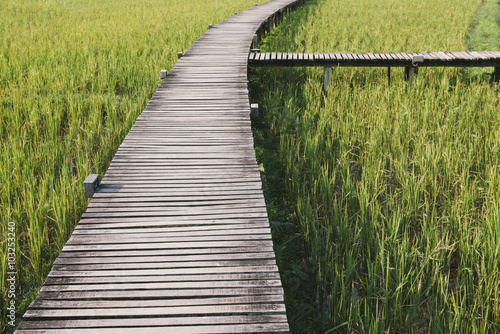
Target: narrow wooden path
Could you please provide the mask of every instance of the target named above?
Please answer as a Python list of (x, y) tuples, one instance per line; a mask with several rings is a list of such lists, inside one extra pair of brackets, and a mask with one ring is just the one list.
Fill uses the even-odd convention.
[(494, 67), (493, 79), (498, 80), (500, 76), (500, 52), (496, 51), (462, 52), (434, 52), (404, 53), (300, 53), (269, 52), (260, 53), (260, 50), (254, 49), (248, 56), (248, 63), (250, 67), (324, 67), (324, 89), (328, 88), (331, 77), (331, 71), (332, 67), (387, 67), (387, 75), (389, 86), (391, 82), (391, 67), (405, 67), (405, 79), (408, 81), (411, 89), (413, 77), (418, 71), (418, 67)]
[(500, 66), (500, 52), (496, 51), (462, 52), (446, 52), (393, 53), (296, 53), (268, 52), (263, 53), (257, 52), (253, 52), (249, 54), (249, 66), (267, 67), (278, 66), (303, 67), (310, 66), (345, 67), (349, 66), (356, 67), (404, 67), (417, 65), (424, 67), (496, 67)]
[(274, 0), (236, 15), (210, 29), (185, 53), (165, 79), (119, 148), (104, 178), (72, 236), (63, 249), (39, 294), (24, 316), (17, 333), (270, 333), (288, 333), (281, 281), (276, 263), (259, 173), (253, 146), (247, 84), (247, 58), (254, 34), (268, 17), (287, 6), (296, 5), (303, 1)]

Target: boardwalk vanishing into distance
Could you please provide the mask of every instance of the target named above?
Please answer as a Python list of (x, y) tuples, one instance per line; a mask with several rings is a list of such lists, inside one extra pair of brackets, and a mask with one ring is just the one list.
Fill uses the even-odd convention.
[(118, 150), (106, 174), (74, 232), (57, 259), (41, 291), (24, 316), (16, 333), (285, 333), (289, 331), (283, 300), (283, 292), (274, 253), (259, 172), (253, 146), (247, 84), (247, 61), (251, 43), (257, 30), (269, 30), (269, 16), (284, 12), (283, 8), (300, 5), (303, 1), (273, 0), (236, 15), (208, 30), (180, 59), (162, 83)]

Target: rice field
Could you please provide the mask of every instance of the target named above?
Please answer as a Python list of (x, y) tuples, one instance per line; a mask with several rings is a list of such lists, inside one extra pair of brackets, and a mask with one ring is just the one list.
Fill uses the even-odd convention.
[[(316, 288), (315, 295), (317, 313), (325, 315), (330, 325), (322, 330), (334, 333), (500, 333), (500, 84), (489, 82), (491, 69), (475, 70), (432, 68), (421, 69), (410, 91), (403, 79), (403, 69), (394, 69), (391, 87), (387, 83), (386, 68), (333, 68), (330, 89), (323, 91), (323, 69), (299, 68), (257, 69), (253, 82), (257, 83), (253, 91), (263, 109), (259, 122), (266, 123), (277, 142), (277, 155), (284, 172), (285, 196), (293, 208), (293, 215), (306, 246), (308, 262)], [(477, 50), (481, 37), (474, 37), (475, 45), (470, 44), (474, 17), (481, 4), (481, 0), (426, 0), (409, 4), (394, 0), (315, 0), (287, 18), (261, 45), (262, 51), (297, 52), (398, 52)], [(500, 13), (495, 1), (485, 1)], [(500, 49), (492, 43), (482, 47)], [(264, 158), (263, 170), (269, 169)]]
[(178, 51), (184, 51), (205, 32), (209, 24), (215, 24), (262, 1), (237, 0), (181, 1), (160, 0), (156, 1), (105, 0), (92, 2), (79, 0), (5, 0), (0, 7), (0, 190), (1, 245), (0, 250), (2, 296), (0, 308), (1, 330), (5, 330), (5, 312), (7, 296), (7, 238), (9, 223), (14, 222), (17, 240), (15, 251), (17, 274), (16, 290), (17, 316), (18, 320), (41, 286), (54, 260), (73, 230), (87, 204), (83, 190), (83, 181), (89, 173), (104, 174), (117, 148), (160, 82), (159, 69), (170, 69), (176, 62)]

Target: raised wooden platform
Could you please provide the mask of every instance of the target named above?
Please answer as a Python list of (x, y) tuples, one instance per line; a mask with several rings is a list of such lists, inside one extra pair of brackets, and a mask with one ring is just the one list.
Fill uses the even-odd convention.
[(273, 0), (234, 16), (209, 30), (181, 58), (163, 82), (124, 140), (69, 241), (64, 247), (38, 296), (24, 316), (16, 333), (285, 333), (289, 330), (286, 316), (280, 277), (276, 264), (261, 183), (253, 146), (247, 84), (247, 57), (255, 32), (270, 27), (262, 23), (269, 17), (279, 17), (287, 6), (295, 6), (303, 1)]
[(311, 66), (334, 67), (406, 67), (418, 65), (424, 67), (495, 67), (500, 66), (500, 52), (496, 51), (466, 52), (446, 52), (395, 53), (309, 53), (251, 52), (248, 58), (250, 66), (268, 67), (277, 66), (304, 67)]

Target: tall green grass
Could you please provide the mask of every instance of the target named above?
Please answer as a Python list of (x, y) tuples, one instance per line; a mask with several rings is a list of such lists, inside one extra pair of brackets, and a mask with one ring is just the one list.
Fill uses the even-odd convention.
[(156, 1), (105, 0), (92, 2), (77, 0), (5, 0), (0, 7), (0, 216), (1, 245), (0, 249), (2, 298), (0, 317), (2, 331), (5, 327), (6, 267), (5, 241), (7, 222), (15, 222), (17, 227), (18, 319), (34, 297), (44, 280), (53, 260), (61, 249), (88, 203), (83, 194), (82, 180), (90, 173), (104, 173), (115, 151), (160, 82), (159, 69), (169, 69), (175, 64), (177, 52), (185, 50), (206, 31), (208, 24), (215, 24), (255, 4), (255, 0), (179, 1), (162, 0)]
[[(363, 68), (340, 68), (332, 70), (332, 84), (326, 92), (322, 92), (322, 69), (283, 69), (258, 69), (259, 98), (264, 110), (261, 116), (279, 140), (279, 157), (284, 170), (287, 195), (294, 208), (294, 215), (301, 228), (317, 287), (316, 300), (319, 312), (326, 313), (334, 332), (362, 333), (495, 333), (500, 331), (500, 93), (499, 84), (490, 84), (488, 75), (472, 76), (464, 69), (421, 69), (411, 91), (403, 80), (403, 69), (393, 71), (392, 85), (388, 87), (385, 69)], [(426, 0), (409, 4), (394, 0), (326, 1), (317, 0), (310, 3), (287, 19), (262, 45), (263, 50), (282, 51), (375, 52), (467, 50), (466, 36), (473, 15), (481, 1), (451, 0)]]

